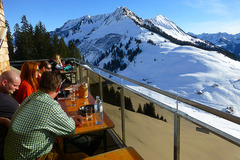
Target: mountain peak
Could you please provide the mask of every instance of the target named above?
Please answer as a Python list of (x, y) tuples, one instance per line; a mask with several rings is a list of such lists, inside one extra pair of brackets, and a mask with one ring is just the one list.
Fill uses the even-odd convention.
[(125, 10), (124, 7), (119, 7), (111, 14), (113, 18), (114, 16), (117, 21), (118, 21), (124, 17), (125, 16), (124, 11)]
[(117, 14), (118, 13), (123, 15), (127, 15), (130, 11), (131, 12), (129, 9), (124, 6), (120, 6), (122, 7), (117, 7), (117, 8), (113, 13), (113, 14)]
[(158, 15), (154, 18), (149, 19), (155, 24), (159, 26), (163, 27), (167, 29), (170, 29), (177, 28), (177, 27), (174, 23), (164, 16), (160, 15)]
[(159, 14), (154, 18), (157, 19), (168, 19), (164, 16)]
[(133, 12), (126, 7), (124, 6), (120, 7), (118, 7), (112, 14), (112, 16), (116, 17), (116, 20), (119, 20), (123, 18), (123, 17), (127, 17), (133, 20), (138, 22), (143, 21), (143, 19), (139, 17)]

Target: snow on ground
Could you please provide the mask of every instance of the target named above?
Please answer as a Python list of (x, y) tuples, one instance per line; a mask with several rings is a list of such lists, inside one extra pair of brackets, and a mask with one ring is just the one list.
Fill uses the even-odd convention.
[[(178, 46), (169, 43), (157, 49), (150, 45), (143, 49), (143, 53), (137, 56), (136, 60), (127, 67), (124, 71), (118, 72), (118, 74), (123, 75), (130, 78), (150, 85), (177, 95), (197, 102), (222, 111), (228, 107), (233, 107), (235, 116), (240, 116), (240, 62), (235, 61), (219, 53), (206, 51), (187, 46)], [(204, 112), (198, 109), (195, 109), (185, 104), (179, 103), (179, 109), (189, 115), (217, 128), (240, 139), (240, 126), (212, 115)], [(176, 107), (176, 101), (148, 90), (141, 87), (130, 85), (125, 81), (126, 85), (139, 91), (174, 108)], [(167, 50), (166, 54), (161, 53), (162, 50)], [(200, 90), (204, 94), (197, 94)], [(151, 53), (151, 58), (149, 58), (149, 53)], [(144, 53), (144, 49), (148, 51)]]

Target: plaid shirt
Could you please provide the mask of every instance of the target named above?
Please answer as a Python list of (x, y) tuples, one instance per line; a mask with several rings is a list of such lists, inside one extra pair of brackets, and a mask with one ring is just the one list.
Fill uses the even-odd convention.
[(37, 91), (26, 98), (19, 108), (17, 110), (13, 116), (11, 124), (6, 138), (4, 152), (5, 160), (30, 159), (35, 159), (47, 153), (52, 149), (56, 136), (69, 135), (75, 132), (75, 123), (73, 119), (68, 117), (61, 107), (57, 101), (53, 99), (46, 93), (41, 91)]

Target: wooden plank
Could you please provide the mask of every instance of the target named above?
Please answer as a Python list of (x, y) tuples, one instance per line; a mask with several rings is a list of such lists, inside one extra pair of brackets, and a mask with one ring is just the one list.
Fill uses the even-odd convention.
[(129, 147), (125, 148), (119, 149), (112, 151), (101, 154), (91, 157), (83, 159), (84, 160), (143, 160), (143, 158), (137, 153), (135, 149), (131, 147)]

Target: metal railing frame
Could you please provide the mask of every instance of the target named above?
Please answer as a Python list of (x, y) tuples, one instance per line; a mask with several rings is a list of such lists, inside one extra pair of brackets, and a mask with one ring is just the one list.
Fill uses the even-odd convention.
[[(87, 69), (87, 77), (89, 74), (89, 66), (93, 72), (99, 76), (99, 89), (100, 97), (103, 98), (102, 88), (101, 77), (108, 80), (121, 86), (120, 94), (121, 100), (121, 109), (122, 137), (122, 141), (125, 145), (126, 141), (125, 128), (125, 114), (124, 112), (125, 108), (124, 93), (124, 89), (128, 89), (129, 91), (133, 92), (142, 97), (158, 105), (174, 114), (174, 160), (180, 160), (180, 117), (181, 117), (201, 127), (210, 131), (220, 137), (240, 147), (240, 139), (232, 136), (220, 130), (213, 127), (198, 120), (181, 111), (178, 110), (178, 102), (182, 102), (189, 105), (204, 111), (212, 114), (216, 116), (240, 125), (240, 118), (233, 115), (228, 114), (207, 106), (187, 99), (182, 97), (162, 90), (142, 83), (126, 77), (111, 72), (104, 69), (99, 68), (90, 64), (75, 58), (65, 58), (65, 60), (69, 60), (76, 64), (76, 68), (80, 67), (80, 69), (77, 69), (79, 75), (76, 77), (79, 77), (78, 82), (82, 80), (82, 74), (81, 72), (82, 68)], [(125, 80), (132, 83), (143, 87), (155, 92), (176, 100), (176, 109), (173, 108), (163, 103), (151, 98), (128, 87), (123, 84), (123, 80)], [(101, 74), (101, 71), (117, 77), (121, 79), (121, 84), (110, 79)], [(13, 63), (22, 63), (26, 61), (10, 61), (10, 64), (14, 66)], [(95, 70), (97, 68), (98, 72)]]
[[(124, 109), (125, 111), (124, 96), (124, 89), (127, 89), (151, 101), (168, 110), (174, 114), (174, 160), (179, 160), (180, 158), (180, 117), (181, 117), (201, 127), (210, 131), (216, 135), (238, 146), (240, 146), (240, 139), (239, 139), (228, 134), (207, 124), (204, 123), (188, 115), (183, 112), (178, 110), (178, 103), (181, 102), (202, 110), (209, 113), (227, 120), (240, 125), (240, 118), (233, 115), (228, 114), (207, 106), (187, 99), (182, 97), (162, 90), (142, 83), (123, 76), (111, 72), (104, 69), (99, 68), (90, 64), (88, 64), (84, 62), (76, 62), (80, 65), (84, 64), (89, 66), (91, 68), (97, 69), (99, 73), (94, 72), (100, 76), (121, 86), (120, 94), (121, 100), (121, 111), (122, 133), (122, 140), (125, 145), (126, 140), (125, 129), (125, 116)], [(123, 85), (123, 80), (125, 80), (143, 87), (163, 95), (176, 100), (176, 109), (175, 109), (160, 102), (152, 99), (128, 87)], [(110, 79), (100, 74), (100, 70), (111, 75), (113, 75), (121, 79), (121, 84)], [(100, 94), (102, 94), (102, 91), (100, 91)], [(101, 83), (100, 80), (99, 83)]]

